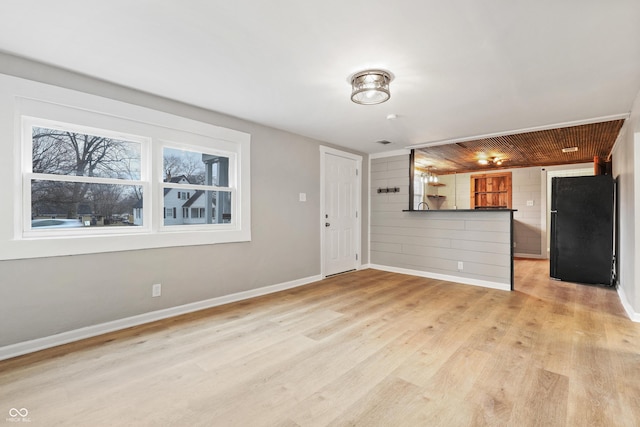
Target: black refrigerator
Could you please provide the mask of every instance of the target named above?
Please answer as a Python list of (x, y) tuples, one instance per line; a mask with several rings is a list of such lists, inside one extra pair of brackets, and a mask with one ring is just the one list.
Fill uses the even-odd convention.
[(615, 182), (611, 175), (600, 175), (596, 176), (568, 177), (552, 177), (550, 263), (550, 277), (564, 281), (611, 286), (614, 282), (614, 238), (615, 216)]

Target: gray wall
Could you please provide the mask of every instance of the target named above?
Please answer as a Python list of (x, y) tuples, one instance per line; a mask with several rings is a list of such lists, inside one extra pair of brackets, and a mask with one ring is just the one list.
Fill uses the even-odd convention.
[[(263, 287), (320, 275), (320, 146), (322, 142), (147, 94), (0, 53), (0, 73), (12, 75), (81, 91), (155, 109), (251, 134), (252, 200), (252, 242), (120, 252), (11, 261), (0, 261), (0, 347), (149, 312)], [(363, 178), (362, 243), (363, 264), (367, 263), (367, 189), (369, 184)], [(162, 283), (162, 297), (151, 298), (152, 283)], [(11, 152), (11, 141), (3, 141), (3, 153)], [(307, 202), (298, 202), (299, 192), (307, 192)], [(368, 177), (367, 160), (365, 156), (363, 177)]]
[(640, 110), (640, 92), (636, 98), (630, 117), (625, 124), (613, 152), (613, 175), (617, 178), (618, 186), (619, 229), (618, 254), (618, 264), (619, 276), (617, 280), (621, 299), (627, 311), (636, 321), (640, 321), (640, 280), (637, 269), (640, 264), (640, 228), (637, 224), (637, 213), (640, 209), (640, 174), (635, 173), (635, 169), (640, 169)]
[[(371, 159), (371, 263), (375, 266), (383, 266), (409, 270), (456, 278), (465, 283), (487, 282), (506, 286), (496, 286), (508, 289), (511, 279), (511, 226), (508, 212), (487, 211), (483, 212), (437, 212), (421, 213), (401, 212), (408, 207), (409, 155), (401, 155), (392, 157)], [(400, 193), (376, 193), (379, 187), (400, 187)], [(463, 261), (463, 271), (458, 271), (458, 261)]]

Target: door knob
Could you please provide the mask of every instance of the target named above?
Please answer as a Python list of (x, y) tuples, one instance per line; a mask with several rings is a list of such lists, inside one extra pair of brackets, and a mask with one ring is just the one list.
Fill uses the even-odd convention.
[(327, 221), (325, 224), (325, 227), (329, 227), (330, 225), (329, 221), (328, 223)]

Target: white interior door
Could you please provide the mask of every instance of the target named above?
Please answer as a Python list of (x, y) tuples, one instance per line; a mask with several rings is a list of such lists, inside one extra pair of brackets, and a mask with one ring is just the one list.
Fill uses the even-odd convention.
[(359, 265), (360, 233), (359, 207), (360, 199), (360, 180), (359, 171), (361, 163), (357, 156), (344, 157), (350, 153), (342, 153), (327, 149), (322, 153), (323, 163), (323, 173), (322, 232), (323, 275), (326, 276), (356, 269)]

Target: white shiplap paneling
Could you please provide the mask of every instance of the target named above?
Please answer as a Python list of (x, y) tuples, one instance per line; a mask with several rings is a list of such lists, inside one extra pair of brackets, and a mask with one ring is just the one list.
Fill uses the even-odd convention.
[[(511, 213), (507, 211), (480, 211), (476, 212), (454, 211), (402, 212), (408, 208), (408, 187), (409, 179), (408, 156), (371, 159), (371, 263), (375, 265), (415, 272), (422, 275), (430, 275), (473, 284), (482, 283), (502, 289), (509, 289), (511, 282)], [(377, 188), (400, 187), (400, 193), (377, 193)], [(463, 269), (458, 269), (459, 262), (463, 262)]]

